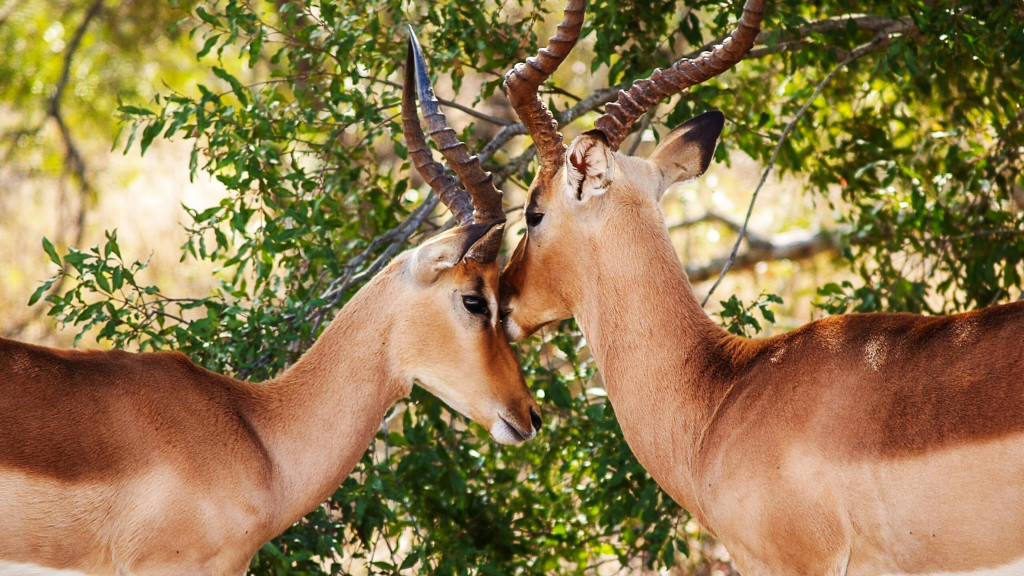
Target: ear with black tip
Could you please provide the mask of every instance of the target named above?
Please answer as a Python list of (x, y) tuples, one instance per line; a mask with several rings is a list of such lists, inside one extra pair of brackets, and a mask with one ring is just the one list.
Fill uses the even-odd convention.
[(716, 146), (724, 125), (724, 115), (718, 110), (704, 113), (679, 126), (666, 135), (648, 159), (659, 168), (664, 176), (664, 186), (691, 180), (698, 177), (706, 171), (713, 157)]
[(574, 200), (585, 203), (595, 197), (601, 196), (610, 188), (614, 175), (614, 162), (611, 150), (603, 133), (592, 130), (582, 134), (571, 143), (566, 152), (565, 174), (566, 178), (566, 191), (573, 196)]

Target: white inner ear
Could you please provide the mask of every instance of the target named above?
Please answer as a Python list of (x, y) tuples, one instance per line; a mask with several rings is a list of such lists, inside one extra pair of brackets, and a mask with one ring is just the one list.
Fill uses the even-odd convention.
[(584, 201), (591, 197), (599, 196), (605, 193), (609, 189), (612, 179), (613, 166), (606, 148), (595, 140), (590, 138), (579, 138), (568, 151), (565, 174), (567, 190), (577, 201)]
[(422, 284), (432, 284), (444, 271), (453, 267), (458, 261), (461, 256), (458, 252), (456, 242), (450, 237), (438, 237), (432, 240), (416, 249), (409, 262), (409, 267), (415, 278)]

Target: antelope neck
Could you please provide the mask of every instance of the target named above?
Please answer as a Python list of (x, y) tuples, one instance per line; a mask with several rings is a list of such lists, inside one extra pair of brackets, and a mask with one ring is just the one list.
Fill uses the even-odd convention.
[(714, 377), (729, 360), (721, 348), (731, 338), (708, 318), (694, 296), (684, 270), (665, 233), (655, 249), (639, 253), (634, 242), (619, 242), (617, 254), (604, 253), (597, 261), (594, 276), (583, 283), (581, 307), (575, 314), (587, 338), (627, 443), (640, 462), (672, 497), (691, 510), (694, 503), (692, 484), (695, 458), (700, 440), (717, 406), (727, 394), (728, 381)]
[(295, 364), (276, 379), (261, 385), (250, 418), (270, 457), (274, 472), (274, 493), (277, 499), (278, 532), (295, 522), (332, 494), (356, 465), (377, 431), (388, 408), (411, 391), (391, 364), (387, 348), (390, 323), (379, 313), (379, 302), (384, 301), (393, 277), (385, 271), (358, 292), (340, 312), (317, 341)]

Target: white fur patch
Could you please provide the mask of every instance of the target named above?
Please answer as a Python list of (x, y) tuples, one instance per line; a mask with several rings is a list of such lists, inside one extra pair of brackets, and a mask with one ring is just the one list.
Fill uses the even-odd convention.
[(516, 445), (520, 444), (525, 440), (532, 439), (536, 434), (536, 430), (532, 430), (528, 437), (524, 438), (519, 434), (512, 430), (511, 426), (502, 419), (500, 417), (491, 427), (490, 432), (495, 441), (501, 444)]
[(508, 339), (513, 342), (517, 342), (525, 338), (524, 330), (509, 315), (502, 320), (503, 329), (505, 332)]
[(85, 573), (71, 570), (63, 570), (45, 567), (33, 564), (13, 563), (0, 560), (0, 576), (87, 576)]
[(865, 356), (868, 363), (875, 372), (879, 371), (886, 358), (888, 351), (888, 347), (884, 338), (878, 337), (872, 337), (867, 343), (865, 347)]
[(606, 150), (603, 145), (590, 138), (580, 137), (572, 143), (567, 153), (568, 161), (564, 172), (568, 191), (578, 200), (585, 200), (591, 197), (603, 195), (611, 185), (613, 174), (613, 166), (606, 154)]
[(1001, 567), (982, 569), (966, 572), (946, 572), (932, 573), (927, 575), (917, 574), (907, 574), (899, 573), (887, 574), (884, 576), (1024, 576), (1024, 557)]
[(961, 320), (956, 323), (954, 327), (955, 336), (954, 337), (954, 344), (957, 346), (961, 346), (969, 340), (973, 339), (977, 330), (977, 321), (973, 319), (969, 320)]

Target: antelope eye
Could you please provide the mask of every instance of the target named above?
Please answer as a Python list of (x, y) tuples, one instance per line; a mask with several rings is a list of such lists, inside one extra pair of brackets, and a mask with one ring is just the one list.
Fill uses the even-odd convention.
[(534, 227), (540, 224), (544, 216), (544, 213), (534, 212), (528, 212), (525, 216), (528, 227)]
[(471, 313), (485, 316), (489, 316), (487, 301), (477, 296), (467, 295), (463, 297), (463, 302), (465, 309)]

